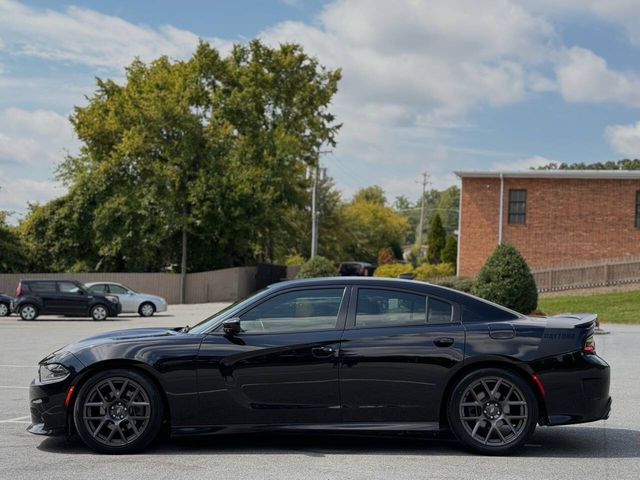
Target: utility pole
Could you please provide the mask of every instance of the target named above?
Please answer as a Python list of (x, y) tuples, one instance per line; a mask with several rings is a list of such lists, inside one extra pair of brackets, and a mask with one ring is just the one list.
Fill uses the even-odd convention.
[(420, 215), (417, 239), (417, 244), (418, 248), (422, 248), (422, 239), (424, 223), (424, 216), (425, 198), (426, 186), (429, 182), (428, 181), (428, 175), (425, 171), (422, 175), (423, 177), (422, 182), (416, 182), (422, 184), (422, 191), (420, 211)]
[(318, 239), (318, 220), (319, 214), (317, 206), (319, 181), (324, 180), (326, 176), (326, 168), (320, 168), (318, 164), (311, 174), (313, 175), (312, 192), (312, 202), (311, 211), (312, 219), (311, 242), (311, 250), (310, 257), (312, 258), (317, 255)]

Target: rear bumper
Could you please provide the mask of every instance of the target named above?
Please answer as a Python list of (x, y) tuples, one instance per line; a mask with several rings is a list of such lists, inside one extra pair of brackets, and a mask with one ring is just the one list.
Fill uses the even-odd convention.
[(608, 418), (611, 410), (612, 400), (609, 394), (610, 378), (610, 366), (600, 357), (593, 354), (573, 353), (545, 360), (546, 366), (536, 372), (544, 385), (545, 391), (544, 399), (546, 414), (543, 422), (547, 425), (563, 425), (590, 422)]

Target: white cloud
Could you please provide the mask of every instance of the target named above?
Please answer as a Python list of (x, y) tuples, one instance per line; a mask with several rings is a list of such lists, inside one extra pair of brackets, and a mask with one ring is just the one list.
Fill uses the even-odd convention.
[(605, 137), (613, 149), (618, 153), (628, 158), (640, 158), (640, 121), (636, 123), (628, 125), (612, 125), (607, 127), (605, 131)]
[(35, 110), (31, 111), (17, 108), (8, 108), (0, 111), (0, 165), (18, 165), (50, 171), (55, 164), (62, 160), (66, 151), (73, 151), (77, 146), (77, 142), (71, 126), (67, 118), (55, 112), (47, 110)]
[[(15, 55), (26, 55), (53, 60), (64, 61), (111, 69), (118, 69), (130, 63), (136, 55), (146, 61), (165, 55), (176, 58), (183, 58), (192, 54), (198, 41), (198, 36), (191, 32), (166, 25), (155, 28), (131, 23), (121, 18), (104, 14), (82, 7), (70, 6), (61, 11), (33, 8), (11, 0), (0, 0), (0, 42)], [(223, 49), (228, 49), (231, 43), (214, 38), (206, 38), (209, 42)]]
[[(11, 215), (9, 222), (15, 224), (18, 220), (27, 210), (29, 203), (43, 203), (55, 198), (65, 193), (65, 188), (57, 182), (46, 180), (37, 180), (22, 178), (14, 178), (7, 175), (5, 171), (0, 171), (0, 209), (8, 211), (17, 215)], [(5, 180), (11, 177), (11, 181)]]
[(564, 51), (559, 55), (556, 66), (556, 70), (560, 92), (564, 99), (571, 102), (613, 102), (633, 106), (640, 106), (640, 77), (637, 73), (613, 71), (609, 68), (605, 59), (586, 49), (577, 47), (573, 47)]
[(536, 155), (527, 158), (515, 160), (511, 162), (496, 162), (492, 163), (492, 169), (498, 171), (522, 171), (543, 166), (553, 162), (558, 163), (557, 161), (541, 156)]

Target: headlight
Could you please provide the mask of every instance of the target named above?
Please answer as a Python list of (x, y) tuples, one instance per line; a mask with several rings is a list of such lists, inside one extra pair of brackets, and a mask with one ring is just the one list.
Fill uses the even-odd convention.
[(45, 384), (59, 382), (64, 380), (70, 375), (70, 371), (65, 367), (60, 364), (54, 363), (52, 364), (45, 364), (39, 366), (39, 382)]
[(118, 297), (109, 295), (108, 295), (105, 297), (113, 303), (117, 304), (119, 301)]

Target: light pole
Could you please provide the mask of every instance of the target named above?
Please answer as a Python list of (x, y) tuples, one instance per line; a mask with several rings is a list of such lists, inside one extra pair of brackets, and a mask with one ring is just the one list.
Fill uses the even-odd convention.
[(320, 168), (318, 164), (312, 172), (311, 175), (313, 176), (312, 187), (312, 197), (311, 214), (312, 218), (311, 233), (311, 247), (310, 258), (317, 256), (318, 238), (318, 220), (319, 214), (317, 206), (318, 196), (318, 190), (319, 182), (325, 179), (326, 175), (326, 168)]

